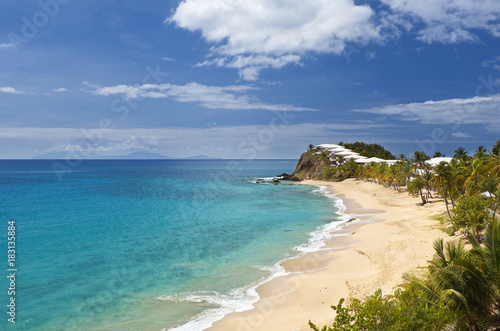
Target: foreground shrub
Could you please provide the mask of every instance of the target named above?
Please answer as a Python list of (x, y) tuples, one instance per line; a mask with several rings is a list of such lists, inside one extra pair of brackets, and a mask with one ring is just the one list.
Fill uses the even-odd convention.
[(347, 307), (343, 307), (344, 299), (341, 299), (337, 305), (332, 307), (336, 312), (335, 320), (331, 326), (324, 326), (321, 330), (309, 320), (310, 327), (316, 331), (329, 331), (350, 330), (354, 331), (395, 330), (441, 330), (453, 320), (452, 312), (446, 309), (431, 304), (415, 289), (410, 288), (405, 290), (398, 289), (393, 295), (384, 296), (380, 289), (363, 300), (353, 299)]

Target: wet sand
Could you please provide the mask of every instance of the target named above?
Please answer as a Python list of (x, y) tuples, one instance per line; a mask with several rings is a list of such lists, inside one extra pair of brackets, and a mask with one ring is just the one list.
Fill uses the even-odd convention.
[(386, 294), (392, 293), (402, 281), (403, 273), (425, 265), (434, 253), (432, 245), (435, 239), (447, 236), (439, 228), (439, 222), (430, 217), (443, 212), (445, 207), (443, 202), (434, 202), (421, 207), (419, 198), (410, 197), (406, 192), (398, 192), (378, 184), (350, 179), (339, 183), (315, 181), (307, 181), (300, 183), (307, 185), (321, 185), (342, 200), (346, 208), (345, 213), (358, 220), (349, 223), (332, 237), (321, 250), (305, 254), (297, 258), (286, 261), (282, 264), (288, 274), (274, 279), (256, 288), (261, 299), (254, 304), (254, 309), (229, 314), (208, 329), (212, 331), (243, 330), (284, 330), (289, 331), (310, 330), (307, 320), (311, 320), (318, 326), (322, 326), (332, 320), (334, 315), (331, 305), (336, 305), (340, 299), (352, 297), (361, 298), (371, 294), (379, 288)]

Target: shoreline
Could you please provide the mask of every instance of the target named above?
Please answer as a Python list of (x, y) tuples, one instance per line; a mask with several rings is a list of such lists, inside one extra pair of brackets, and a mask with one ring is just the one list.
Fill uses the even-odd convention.
[(346, 210), (339, 210), (349, 219), (356, 218), (356, 221), (346, 223), (339, 229), (333, 232), (322, 248), (311, 252), (304, 251), (299, 256), (282, 262), (285, 274), (274, 278), (258, 286), (256, 291), (260, 297), (251, 310), (229, 313), (206, 330), (214, 331), (225, 330), (309, 330), (308, 319), (321, 327), (334, 319), (334, 312), (329, 306), (337, 304), (341, 298), (363, 298), (381, 288), (384, 294), (391, 294), (401, 282), (403, 273), (425, 265), (434, 253), (432, 244), (435, 239), (447, 236), (438, 228), (439, 222), (431, 219), (431, 215), (443, 213), (443, 202), (435, 202), (419, 207), (420, 199), (408, 196), (407, 192), (399, 192), (386, 188), (379, 184), (349, 179), (342, 182), (304, 181), (298, 184), (325, 187), (325, 195), (335, 200), (340, 199)]

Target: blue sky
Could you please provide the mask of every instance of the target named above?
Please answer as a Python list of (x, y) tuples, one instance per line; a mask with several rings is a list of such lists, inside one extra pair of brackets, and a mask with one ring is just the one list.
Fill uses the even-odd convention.
[(458, 146), (464, 146), (471, 154), (479, 144), (489, 149), (500, 137), (500, 2), (496, 0), (377, 0), (370, 1), (334, 0), (184, 0), (103, 1), (41, 0), (20, 2), (2, 1), (0, 9), (0, 158), (29, 158), (49, 152), (60, 152), (85, 158), (89, 155), (122, 155), (137, 151), (149, 151), (175, 157), (184, 157), (201, 154), (225, 158), (296, 158), (311, 144), (363, 141), (381, 144), (396, 154), (409, 154), (418, 149), (430, 154), (438, 150), (450, 157)]

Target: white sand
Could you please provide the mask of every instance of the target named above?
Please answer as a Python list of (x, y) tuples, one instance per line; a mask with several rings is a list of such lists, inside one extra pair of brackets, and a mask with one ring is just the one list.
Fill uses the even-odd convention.
[[(355, 224), (348, 225), (343, 232), (350, 235), (331, 239), (327, 245), (330, 249), (308, 254), (286, 262), (283, 267), (292, 274), (276, 278), (257, 289), (261, 299), (254, 304), (254, 309), (239, 313), (231, 313), (208, 329), (212, 331), (245, 330), (287, 331), (310, 330), (307, 323), (310, 318), (317, 326), (322, 326), (332, 319), (334, 315), (330, 305), (336, 305), (341, 297), (353, 297), (362, 298), (373, 293), (376, 289), (381, 288), (384, 294), (392, 293), (402, 281), (402, 274), (419, 266), (425, 266), (434, 253), (432, 245), (435, 239), (446, 236), (439, 228), (439, 222), (431, 219), (432, 214), (440, 214), (445, 210), (444, 203), (438, 202), (421, 206), (419, 198), (410, 197), (406, 192), (398, 192), (378, 184), (350, 179), (339, 183), (312, 181), (302, 182), (307, 185), (322, 185), (342, 199), (347, 208), (346, 214), (373, 214), (369, 216), (360, 216), (359, 219), (376, 219), (381, 221), (363, 225)], [(344, 249), (338, 249), (339, 245), (343, 245)]]

